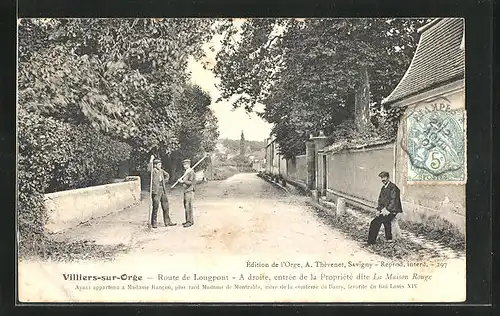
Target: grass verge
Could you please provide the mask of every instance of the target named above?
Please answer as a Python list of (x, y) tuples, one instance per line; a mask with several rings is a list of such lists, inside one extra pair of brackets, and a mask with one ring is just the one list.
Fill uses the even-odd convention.
[[(418, 236), (421, 236), (428, 240), (434, 241), (439, 243), (456, 251), (465, 252), (465, 237), (454, 224), (437, 215), (425, 216), (422, 214), (418, 222), (401, 219), (399, 221), (400, 228), (410, 232)], [(374, 214), (366, 210), (350, 205), (349, 207), (361, 213), (371, 216), (375, 215)]]
[(215, 166), (213, 170), (213, 180), (224, 180), (238, 173), (239, 173), (239, 171), (237, 167), (231, 166)]
[(419, 222), (412, 222), (405, 220), (400, 220), (400, 227), (415, 234), (424, 236), (426, 238), (440, 243), (456, 251), (465, 251), (465, 236), (451, 223), (445, 219), (435, 215), (431, 215), (430, 217), (424, 218)]
[(71, 240), (57, 241), (45, 236), (41, 237), (39, 236), (27, 245), (27, 243), (21, 243), (19, 247), (19, 256), (21, 260), (38, 259), (65, 262), (80, 260), (90, 260), (94, 259), (105, 260), (112, 260), (118, 253), (126, 253), (129, 249), (129, 247), (123, 244), (113, 245), (99, 245), (92, 241), (83, 240), (79, 241), (69, 241)]
[(362, 247), (381, 256), (393, 259), (420, 260), (424, 257), (439, 257), (438, 253), (430, 249), (427, 249), (418, 244), (406, 239), (400, 239), (390, 243), (386, 242), (380, 234), (377, 243), (374, 245), (367, 245), (366, 242), (368, 231), (369, 223), (361, 220), (347, 213), (339, 216), (335, 216), (330, 214), (324, 210), (315, 207), (315, 214), (321, 222), (333, 228), (337, 229), (355, 241), (361, 244)]

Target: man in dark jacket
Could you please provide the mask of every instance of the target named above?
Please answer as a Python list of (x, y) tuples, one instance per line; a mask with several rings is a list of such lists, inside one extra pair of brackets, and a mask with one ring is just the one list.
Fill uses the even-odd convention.
[(368, 236), (368, 244), (374, 244), (376, 240), (379, 231), (382, 224), (384, 225), (386, 240), (392, 240), (391, 222), (397, 214), (402, 212), (402, 207), (400, 197), (400, 190), (396, 185), (389, 180), (389, 173), (383, 170), (379, 175), (382, 181), (383, 185), (379, 196), (376, 217), (371, 221)]
[(157, 228), (157, 218), (158, 208), (161, 202), (163, 213), (164, 226), (175, 226), (176, 224), (171, 221), (169, 214), (169, 204), (167, 196), (167, 185), (170, 175), (164, 170), (162, 168), (161, 160), (157, 159), (153, 161), (154, 167), (152, 174), (152, 186), (151, 190), (153, 207), (152, 212), (151, 224), (152, 228)]

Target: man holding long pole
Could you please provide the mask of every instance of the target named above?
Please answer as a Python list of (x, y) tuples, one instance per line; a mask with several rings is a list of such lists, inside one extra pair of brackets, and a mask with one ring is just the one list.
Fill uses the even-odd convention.
[(205, 154), (195, 165), (191, 167), (191, 163), (190, 159), (185, 159), (182, 163), (185, 170), (184, 174), (170, 187), (173, 188), (179, 183), (183, 184), (184, 189), (183, 196), (183, 202), (185, 210), (186, 222), (182, 225), (187, 228), (194, 224), (193, 213), (193, 204), (196, 181), (196, 178), (194, 168), (200, 164), (204, 159), (208, 157), (208, 154)]
[(183, 202), (185, 210), (185, 215), (186, 221), (182, 226), (186, 228), (191, 226), (194, 224), (193, 213), (193, 204), (195, 188), (196, 180), (195, 173), (193, 169), (190, 165), (191, 163), (190, 159), (185, 159), (182, 163), (184, 168), (186, 171), (182, 177), (177, 182), (182, 184), (184, 189), (183, 198)]

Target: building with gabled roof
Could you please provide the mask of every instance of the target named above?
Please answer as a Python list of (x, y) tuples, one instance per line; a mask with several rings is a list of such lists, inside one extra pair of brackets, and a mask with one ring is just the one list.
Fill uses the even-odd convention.
[(394, 106), (406, 106), (411, 99), (418, 99), (419, 95), (424, 94), (432, 94), (432, 90), (438, 88), (442, 88), (453, 84), (463, 86), (465, 73), (464, 26), (464, 19), (458, 18), (440, 18), (435, 20), (417, 30), (421, 35), (415, 54), (409, 67), (399, 83), (389, 96), (382, 101), (382, 104)]
[(465, 20), (461, 18), (438, 18), (419, 29), (420, 37), (416, 51), (411, 63), (402, 79), (389, 96), (384, 99), (382, 103), (387, 106), (403, 108), (403, 114), (398, 125), (398, 131), (394, 151), (394, 181), (401, 190), (404, 217), (413, 221), (422, 221), (431, 216), (438, 216), (451, 222), (464, 233), (465, 227), (465, 187), (467, 171), (466, 165), (465, 72)]

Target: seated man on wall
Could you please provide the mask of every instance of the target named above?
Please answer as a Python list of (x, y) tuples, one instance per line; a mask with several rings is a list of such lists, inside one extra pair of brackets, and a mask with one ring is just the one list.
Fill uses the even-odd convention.
[(383, 170), (379, 175), (382, 181), (383, 185), (379, 194), (376, 217), (371, 221), (368, 236), (368, 244), (374, 244), (376, 241), (378, 233), (382, 224), (384, 225), (386, 241), (392, 241), (391, 221), (394, 219), (397, 214), (402, 212), (402, 207), (400, 197), (400, 190), (396, 185), (389, 180), (389, 173)]

